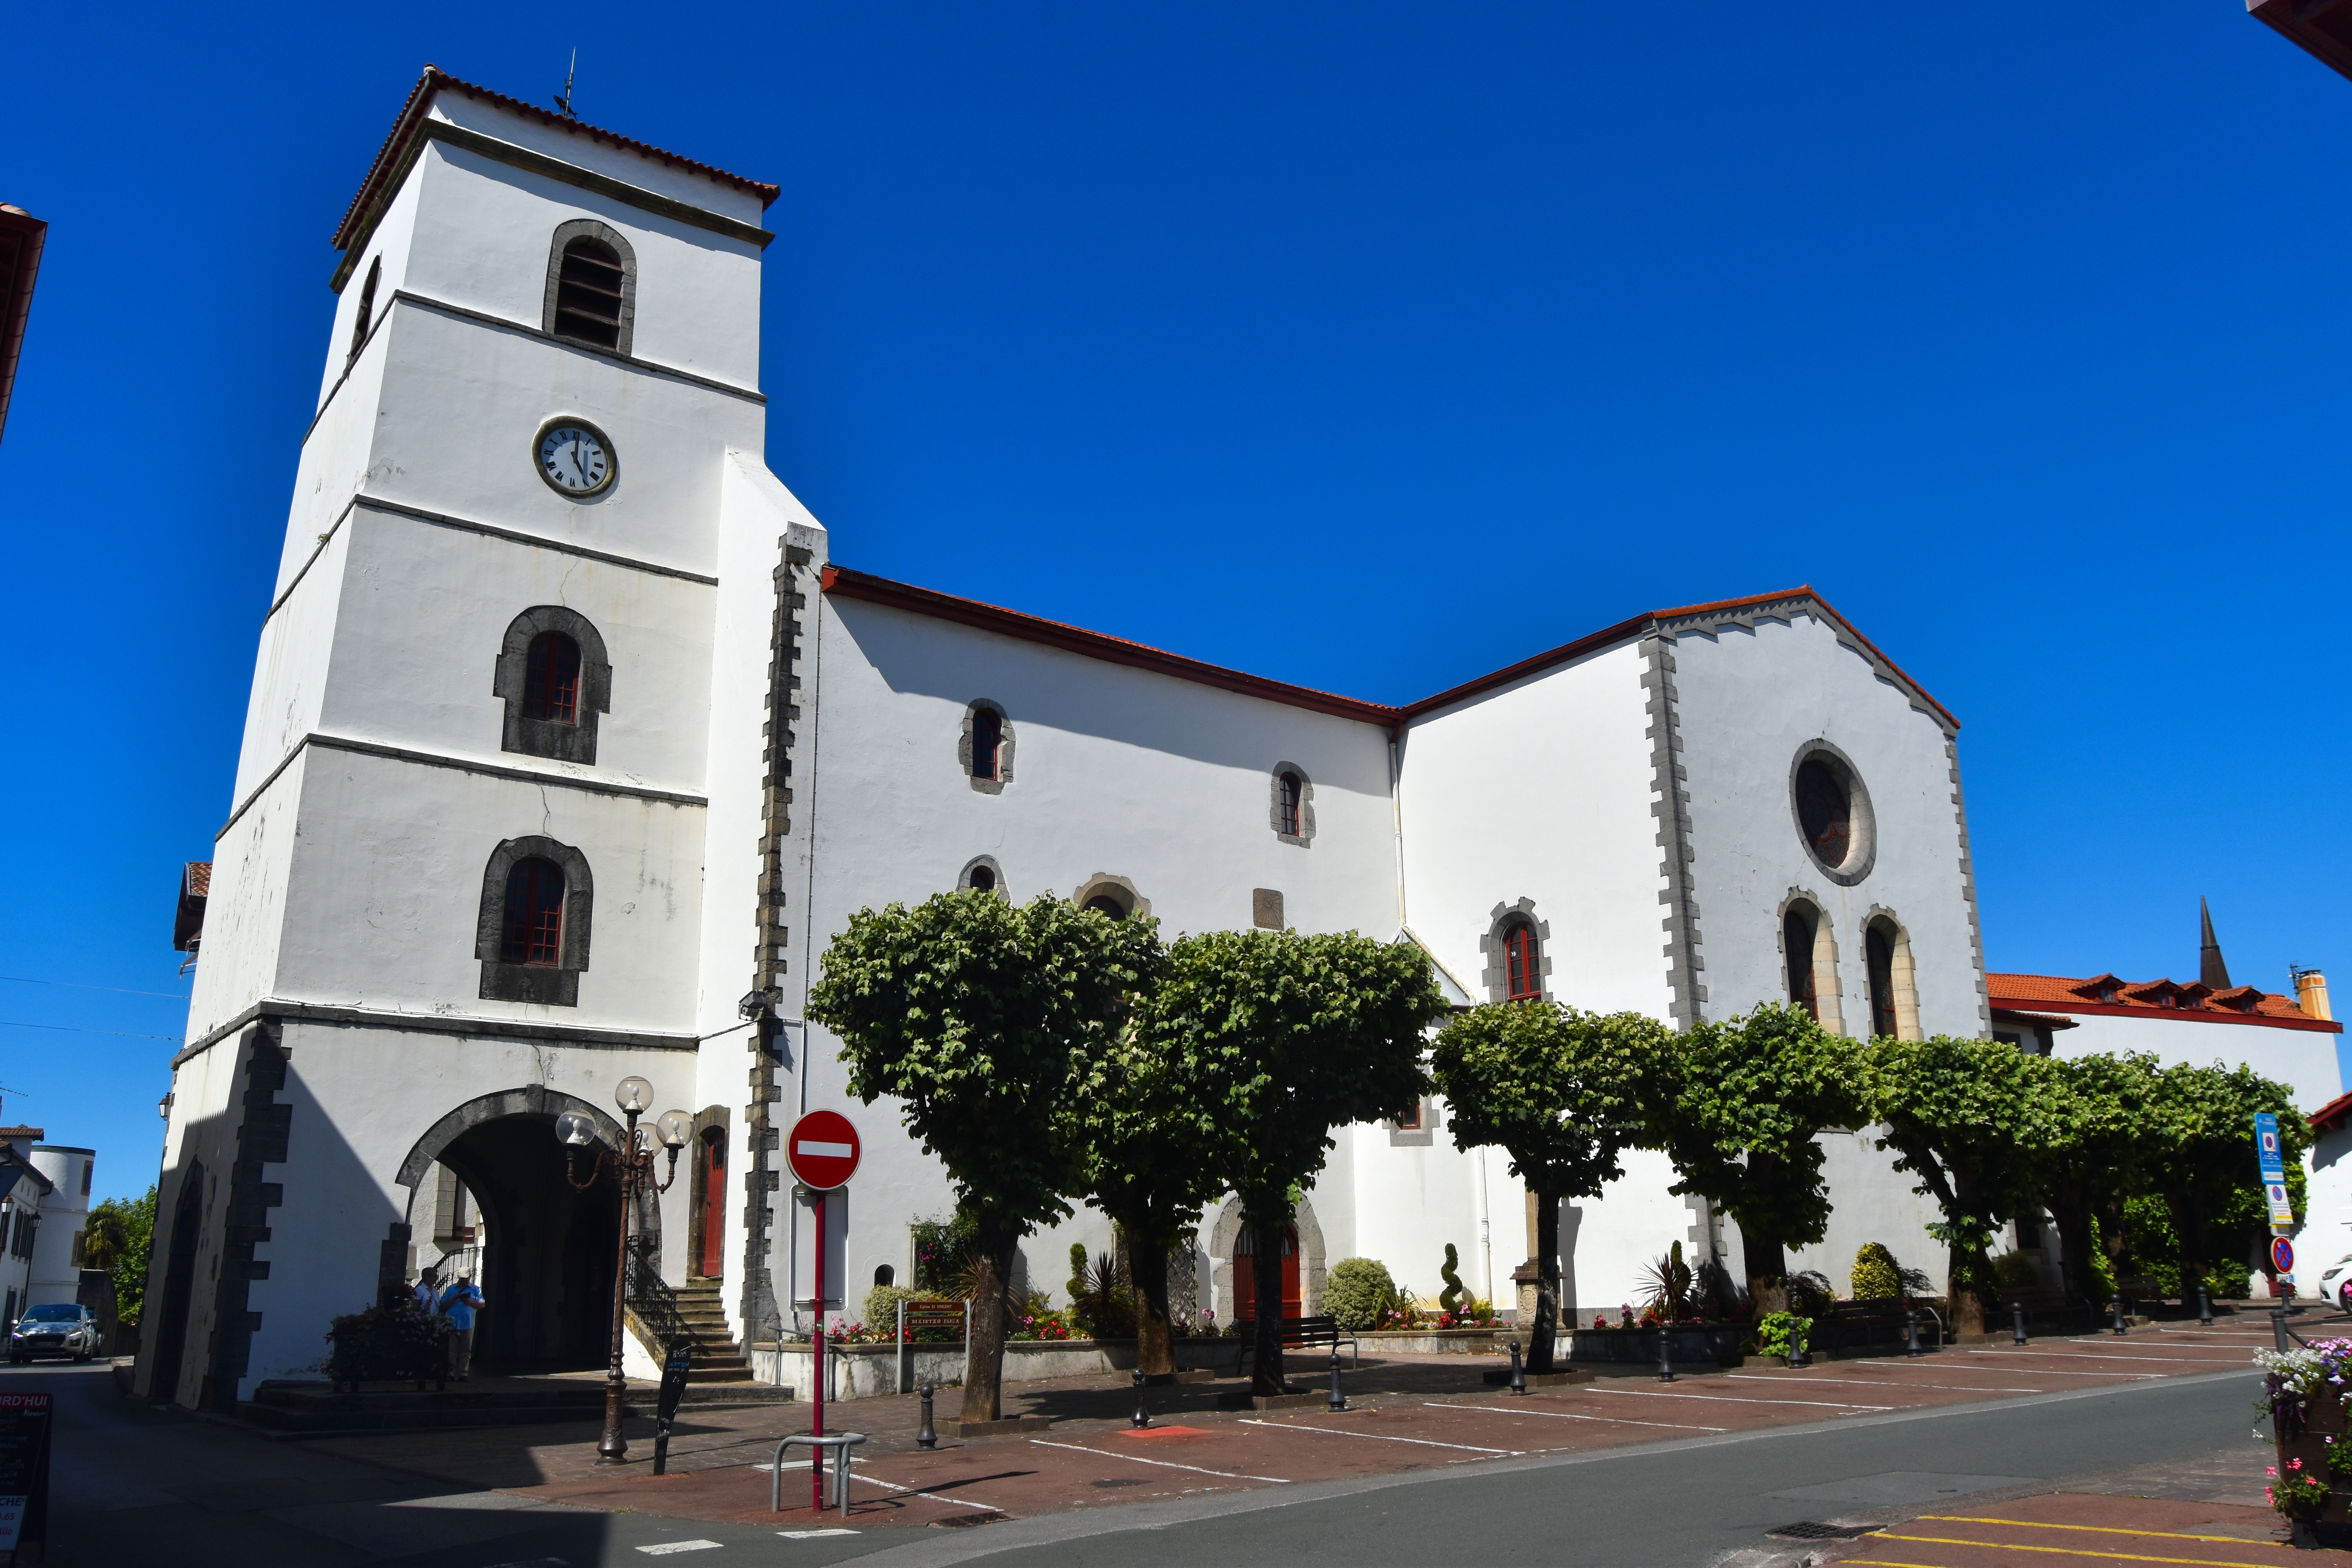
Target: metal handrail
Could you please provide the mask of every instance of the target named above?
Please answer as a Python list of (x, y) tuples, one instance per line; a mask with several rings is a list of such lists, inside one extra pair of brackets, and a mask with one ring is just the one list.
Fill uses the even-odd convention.
[(626, 1301), (648, 1331), (666, 1350), (682, 1340), (693, 1342), (694, 1337), (678, 1307), (676, 1290), (662, 1278), (656, 1256), (656, 1238), (633, 1236), (625, 1256)]
[(819, 1458), (827, 1447), (835, 1453), (835, 1497), (841, 1515), (845, 1520), (849, 1511), (850, 1448), (867, 1440), (865, 1434), (847, 1433), (822, 1436), (801, 1434), (785, 1436), (778, 1442), (772, 1465), (772, 1513), (781, 1511), (782, 1482), (785, 1448), (795, 1444), (807, 1445), (818, 1450)]

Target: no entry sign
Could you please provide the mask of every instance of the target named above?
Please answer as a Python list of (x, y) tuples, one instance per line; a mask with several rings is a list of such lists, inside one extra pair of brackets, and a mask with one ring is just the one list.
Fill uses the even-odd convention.
[(813, 1190), (826, 1191), (844, 1185), (854, 1174), (860, 1159), (860, 1143), (855, 1128), (846, 1118), (835, 1111), (820, 1110), (803, 1114), (793, 1126), (787, 1142), (787, 1161), (797, 1180)]

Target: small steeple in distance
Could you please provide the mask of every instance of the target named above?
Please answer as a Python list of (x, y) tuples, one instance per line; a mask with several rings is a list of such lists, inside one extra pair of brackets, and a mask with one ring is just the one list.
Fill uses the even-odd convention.
[(2201, 947), (2200, 981), (2202, 984), (2218, 991), (2231, 989), (2231, 984), (2214, 931), (2207, 900), (2200, 896)]

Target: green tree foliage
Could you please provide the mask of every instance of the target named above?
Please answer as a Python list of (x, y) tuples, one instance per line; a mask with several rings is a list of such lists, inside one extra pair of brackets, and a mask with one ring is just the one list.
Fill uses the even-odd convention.
[(940, 893), (911, 909), (898, 904), (857, 912), (826, 949), (806, 1010), (841, 1040), (851, 1090), (868, 1105), (886, 1094), (898, 1100), (905, 1127), (942, 1163), (956, 1191), (958, 1213), (971, 1220), (981, 1279), (974, 1293), (971, 1367), (963, 1393), (963, 1419), (999, 1419), (1005, 1321), (1004, 1291), (1019, 1237), (1072, 1213), (1064, 1195), (1082, 1190), (1085, 1160), (1071, 1111), (1094, 1061), (1107, 1052), (1132, 994), (1153, 976), (1161, 953), (1152, 921), (1121, 921), (1045, 896), (1017, 907), (985, 891)]
[(1854, 1042), (1829, 1034), (1799, 1006), (1769, 1003), (1743, 1016), (1700, 1024), (1673, 1040), (1662, 1058), (1659, 1090), (1650, 1098), (1648, 1142), (1666, 1151), (1681, 1178), (1671, 1193), (1702, 1194), (1729, 1213), (1739, 1226), (1748, 1289), (1759, 1312), (1786, 1304), (1787, 1249), (1822, 1240), (1831, 1209), (1822, 1173), (1823, 1153), (1814, 1136), (1827, 1128), (1863, 1126), (1868, 1118)]
[(118, 1321), (129, 1326), (140, 1322), (150, 1265), (158, 1194), (152, 1184), (142, 1196), (133, 1199), (107, 1199), (89, 1209), (84, 1230), (84, 1267), (108, 1269), (116, 1296)]
[(1866, 1048), (1866, 1073), (1874, 1117), (1888, 1129), (1878, 1147), (1897, 1151), (1896, 1169), (1916, 1173), (1944, 1215), (1927, 1229), (1947, 1247), (1948, 1288), (1957, 1332), (1982, 1332), (1986, 1293), (1994, 1282), (1987, 1247), (2000, 1226), (2039, 1208), (2048, 1157), (2064, 1144), (2072, 1127), (2063, 1079), (2053, 1064), (2001, 1042), (1937, 1036), (1918, 1042), (1880, 1037)]
[(1139, 1005), (1138, 1037), (1151, 1051), (1181, 1064), (1217, 1135), (1213, 1174), (1236, 1194), (1252, 1230), (1256, 1301), (1255, 1381), (1262, 1394), (1282, 1391), (1279, 1310), (1282, 1234), (1293, 1216), (1295, 1190), (1319, 1172), (1334, 1142), (1330, 1128), (1393, 1115), (1429, 1088), (1421, 1063), (1423, 1026), (1446, 1010), (1425, 956), (1416, 948), (1386, 944), (1351, 932), (1318, 934), (1254, 930), (1189, 935), (1170, 945), (1160, 984)]
[(1897, 1300), (1903, 1296), (1903, 1285), (1900, 1268), (1892, 1251), (1879, 1242), (1865, 1243), (1858, 1251), (1851, 1271), (1850, 1285), (1852, 1299), (1857, 1300)]
[(2111, 1291), (2114, 1258), (2109, 1256), (2105, 1283), (2095, 1230), (2120, 1238), (2122, 1208), (2127, 1194), (2145, 1184), (2155, 1149), (2147, 1136), (2148, 1110), (2159, 1068), (2153, 1056), (2094, 1054), (2053, 1064), (2062, 1088), (2060, 1136), (2042, 1159), (2044, 1191), (2058, 1232), (2068, 1293), (2103, 1301)]
[(1327, 1274), (1323, 1294), (1324, 1310), (1344, 1329), (1360, 1331), (1375, 1327), (1398, 1293), (1387, 1266), (1376, 1260), (1363, 1258), (1349, 1258), (1333, 1264)]
[(2255, 1233), (2241, 1220), (2234, 1237), (2220, 1223), (2233, 1211), (2248, 1212), (2242, 1194), (2251, 1187), (2256, 1194), (2253, 1116), (2264, 1110), (2277, 1115), (2292, 1202), (2301, 1209), (2301, 1159), (2310, 1143), (2310, 1126), (2294, 1108), (2288, 1086), (2263, 1078), (2242, 1064), (2233, 1068), (2178, 1064), (2158, 1073), (2147, 1109), (2147, 1135), (2157, 1154), (2148, 1185), (2168, 1206), (2179, 1246), (2176, 1278), (2189, 1282), (2203, 1278), (2218, 1253), (2235, 1244), (2242, 1257)]
[(1671, 1036), (1664, 1026), (1638, 1014), (1592, 1015), (1538, 1000), (1481, 1005), (1454, 1018), (1439, 1035), (1432, 1058), (1432, 1074), (1447, 1101), (1452, 1137), (1458, 1150), (1497, 1145), (1509, 1156), (1511, 1172), (1536, 1198), (1538, 1287), (1528, 1367), (1540, 1373), (1552, 1371), (1559, 1320), (1559, 1206), (1566, 1198), (1599, 1196), (1607, 1183), (1622, 1175), (1621, 1153), (1643, 1139), (1643, 1102)]

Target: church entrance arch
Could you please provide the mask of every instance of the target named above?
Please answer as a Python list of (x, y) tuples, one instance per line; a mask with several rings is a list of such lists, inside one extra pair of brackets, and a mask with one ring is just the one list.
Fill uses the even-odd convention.
[(155, 1352), (151, 1370), (149, 1399), (161, 1404), (176, 1401), (195, 1281), (195, 1268), (204, 1205), (205, 1173), (201, 1161), (192, 1161), (182, 1173), (168, 1242), (163, 1297), (154, 1324)]
[[(1213, 1268), (1213, 1309), (1220, 1322), (1229, 1322), (1255, 1313), (1255, 1282), (1244, 1278), (1253, 1266), (1253, 1242), (1244, 1226), (1240, 1201), (1236, 1196), (1224, 1203), (1211, 1231), (1209, 1248)], [(1327, 1260), (1323, 1237), (1310, 1198), (1301, 1194), (1285, 1237), (1282, 1310), (1285, 1316), (1314, 1315), (1319, 1312)]]
[[(437, 1163), (452, 1170), (480, 1205), (483, 1229), (479, 1286), (486, 1302), (478, 1320), (477, 1361), (503, 1371), (576, 1370), (607, 1363), (621, 1215), (618, 1183), (607, 1159), (585, 1190), (574, 1190), (567, 1177), (567, 1162), (584, 1177), (597, 1150), (570, 1155), (554, 1135), (554, 1119), (568, 1110), (590, 1116), (606, 1152), (621, 1146), (622, 1126), (594, 1105), (536, 1084), (480, 1097), (443, 1116), (413, 1147), (395, 1178), (410, 1189), (410, 1219), (415, 1218), (416, 1194)], [(641, 1205), (635, 1227), (658, 1258), (658, 1210), (650, 1200)]]

